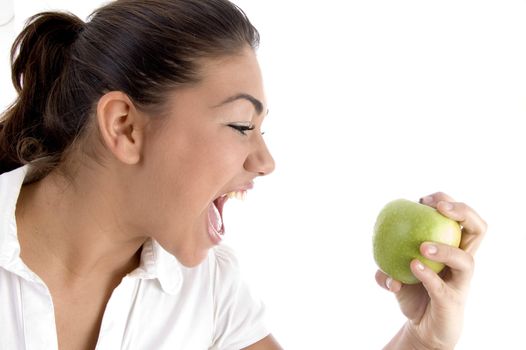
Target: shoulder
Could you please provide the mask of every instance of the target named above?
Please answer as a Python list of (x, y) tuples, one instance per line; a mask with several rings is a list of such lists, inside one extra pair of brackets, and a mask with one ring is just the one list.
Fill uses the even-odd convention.
[(210, 256), (212, 261), (214, 261), (217, 266), (221, 268), (238, 268), (239, 263), (234, 250), (230, 247), (222, 244), (211, 249), (211, 253)]
[(210, 270), (214, 284), (224, 286), (228, 284), (239, 282), (241, 279), (240, 266), (234, 250), (226, 245), (220, 245), (211, 249), (209, 256), (209, 262)]
[(250, 287), (243, 278), (234, 250), (228, 246), (220, 245), (210, 250), (210, 259), (212, 278), (214, 318), (214, 332), (213, 345), (210, 349), (216, 350), (235, 349), (242, 349), (259, 341), (268, 335), (264, 320), (265, 307), (259, 297), (255, 295)]
[(26, 165), (15, 169), (8, 172), (0, 173), (0, 188), (2, 195), (3, 193), (2, 199), (6, 198), (5, 193), (9, 193), (13, 197), (18, 197), (18, 193), (25, 179), (29, 168), (28, 165)]
[(0, 259), (2, 261), (1, 256), (8, 257), (8, 261), (20, 254), (15, 250), (18, 245), (16, 231), (16, 225), (15, 212), (19, 194), (28, 168), (27, 166), (23, 166), (8, 172), (0, 174)]

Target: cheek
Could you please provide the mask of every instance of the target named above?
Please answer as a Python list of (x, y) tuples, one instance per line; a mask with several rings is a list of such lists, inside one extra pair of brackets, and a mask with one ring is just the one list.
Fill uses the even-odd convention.
[(202, 134), (197, 134), (192, 138), (187, 138), (183, 144), (180, 144), (174, 152), (179, 164), (182, 164), (182, 168), (189, 177), (191, 181), (197, 181), (201, 187), (207, 188), (214, 187), (218, 184), (223, 187), (225, 179), (236, 175), (243, 169), (243, 164), (246, 157), (245, 151), (246, 147), (243, 139), (236, 139), (237, 135), (233, 135), (228, 132), (230, 130), (222, 130), (216, 127)]
[(243, 165), (246, 158), (246, 146), (245, 141), (242, 137), (214, 125), (201, 126), (185, 125), (164, 130), (158, 137), (148, 151), (147, 158), (151, 160), (146, 166), (151, 169), (152, 179), (167, 190), (160, 195), (165, 196), (169, 195), (179, 197), (185, 200), (198, 201), (208, 200), (219, 191), (225, 187), (229, 181), (243, 170)]
[(231, 180), (234, 177), (239, 175), (243, 170), (243, 165), (246, 158), (246, 152), (244, 152), (244, 145), (228, 144), (224, 143), (209, 152), (206, 162), (207, 166), (207, 171), (211, 177), (217, 178), (218, 180), (224, 182), (220, 185), (225, 186), (227, 181)]

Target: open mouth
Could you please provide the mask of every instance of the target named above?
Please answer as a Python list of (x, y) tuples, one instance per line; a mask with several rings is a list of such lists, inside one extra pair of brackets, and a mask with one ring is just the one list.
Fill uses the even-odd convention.
[(213, 201), (210, 205), (208, 209), (208, 232), (212, 241), (216, 244), (220, 243), (225, 232), (225, 227), (223, 219), (223, 209), (225, 204), (228, 199), (233, 198), (244, 200), (246, 197), (247, 190), (241, 190), (239, 191), (230, 192), (221, 196)]

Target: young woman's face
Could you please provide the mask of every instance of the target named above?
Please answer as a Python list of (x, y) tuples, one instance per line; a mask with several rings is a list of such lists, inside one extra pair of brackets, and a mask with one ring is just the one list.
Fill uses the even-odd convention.
[(242, 54), (205, 61), (202, 81), (196, 85), (176, 90), (169, 101), (168, 114), (145, 142), (141, 198), (144, 203), (144, 213), (149, 216), (148, 233), (185, 265), (194, 266), (204, 259), (209, 249), (220, 242), (224, 230), (221, 211), (228, 193), (251, 189), (253, 178), (273, 172), (274, 162), (261, 135), (261, 126), (267, 110), (260, 69), (254, 52), (247, 48)]

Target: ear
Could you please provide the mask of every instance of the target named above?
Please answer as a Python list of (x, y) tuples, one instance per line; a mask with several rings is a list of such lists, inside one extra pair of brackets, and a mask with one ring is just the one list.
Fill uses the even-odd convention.
[(144, 131), (145, 119), (143, 115), (139, 113), (128, 96), (122, 92), (118, 91), (112, 91), (102, 96), (97, 105), (97, 121), (102, 138), (105, 145), (117, 159), (126, 164), (136, 164), (140, 161), (144, 140)]

